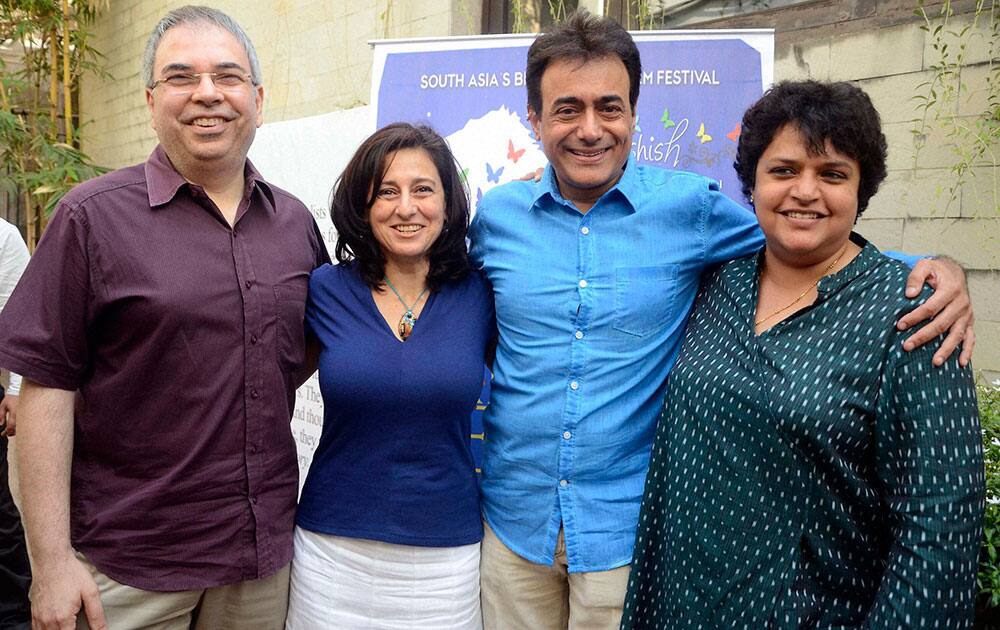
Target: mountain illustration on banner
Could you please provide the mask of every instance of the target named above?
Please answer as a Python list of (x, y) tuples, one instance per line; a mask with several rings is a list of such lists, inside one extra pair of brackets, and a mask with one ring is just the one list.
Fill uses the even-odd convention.
[(528, 123), (517, 113), (502, 105), (498, 109), (491, 111), (479, 118), (469, 120), (462, 129), (451, 134), (446, 138), (465, 176), (470, 193), (473, 212), (479, 198), (494, 186), (521, 178), (546, 165), (547, 161), (538, 143), (534, 140)]

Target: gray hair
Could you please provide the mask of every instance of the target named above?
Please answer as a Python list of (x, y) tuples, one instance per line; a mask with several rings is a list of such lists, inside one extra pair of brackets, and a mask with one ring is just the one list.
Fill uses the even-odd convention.
[(155, 53), (164, 34), (173, 27), (186, 24), (199, 23), (214, 25), (231, 33), (244, 48), (250, 63), (251, 82), (256, 86), (261, 84), (261, 74), (259, 61), (254, 46), (245, 32), (236, 21), (221, 11), (210, 7), (189, 5), (171, 11), (164, 16), (155, 27), (147, 43), (143, 57), (142, 78), (146, 88), (152, 88), (154, 83), (153, 74)]

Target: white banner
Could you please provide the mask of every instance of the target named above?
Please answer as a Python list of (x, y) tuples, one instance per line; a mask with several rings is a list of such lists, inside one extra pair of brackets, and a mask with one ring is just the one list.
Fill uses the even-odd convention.
[[(315, 217), (331, 257), (336, 238), (329, 212), (330, 194), (336, 180), (361, 142), (374, 131), (370, 107), (361, 107), (312, 117), (266, 124), (259, 129), (248, 157), (266, 180), (294, 194), (305, 203)], [(323, 408), (318, 381), (314, 374), (298, 391), (292, 427), (298, 450), (300, 490), (321, 433), (323, 418)]]

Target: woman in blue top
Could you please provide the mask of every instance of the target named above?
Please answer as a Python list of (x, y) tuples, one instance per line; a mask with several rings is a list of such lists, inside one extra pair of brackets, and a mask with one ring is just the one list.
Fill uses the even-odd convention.
[(470, 421), (482, 384), (484, 360), (495, 334), (493, 303), (488, 286), (467, 262), (465, 238), (469, 219), (468, 200), (454, 159), (445, 141), (429, 127), (395, 124), (379, 130), (362, 144), (339, 179), (330, 210), (338, 235), (335, 254), (340, 265), (319, 267), (311, 276), (306, 314), (307, 327), (320, 343), (319, 378), (325, 409), (322, 435), (306, 480), (298, 509), (287, 628), (479, 628), (479, 543), (482, 533), (477, 482), (470, 446)]

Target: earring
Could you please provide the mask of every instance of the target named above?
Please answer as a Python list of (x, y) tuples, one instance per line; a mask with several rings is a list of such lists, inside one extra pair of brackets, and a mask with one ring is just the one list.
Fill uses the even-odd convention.
[(754, 205), (754, 198), (752, 193), (750, 193), (749, 198), (749, 203), (752, 205)]

